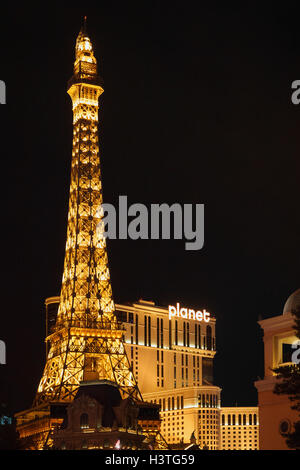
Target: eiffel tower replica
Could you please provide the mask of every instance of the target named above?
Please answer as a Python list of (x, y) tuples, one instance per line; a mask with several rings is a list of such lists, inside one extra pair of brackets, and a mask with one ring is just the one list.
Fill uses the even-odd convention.
[[(73, 401), (82, 382), (104, 380), (116, 383), (123, 398), (129, 397), (137, 403), (144, 403), (128, 360), (123, 342), (124, 328), (121, 323), (117, 321), (112, 293), (103, 220), (101, 175), (98, 139), (98, 100), (103, 91), (103, 82), (97, 71), (97, 64), (91, 41), (86, 31), (86, 17), (76, 41), (74, 69), (73, 77), (68, 82), (68, 93), (71, 97), (73, 108), (73, 143), (66, 246), (60, 300), (55, 326), (46, 339), (48, 343), (48, 354), (43, 374), (39, 384), (32, 408), (16, 414), (17, 426), (23, 449), (41, 449), (51, 447), (51, 437), (54, 429), (63, 422), (59, 410)], [(153, 448), (168, 448), (160, 433), (148, 427), (144, 435), (152, 436)]]

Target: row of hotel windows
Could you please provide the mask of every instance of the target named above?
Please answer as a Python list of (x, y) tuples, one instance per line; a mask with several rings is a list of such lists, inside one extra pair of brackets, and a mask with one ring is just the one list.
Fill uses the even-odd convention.
[(151, 403), (159, 404), (161, 408), (160, 408), (162, 412), (165, 411), (171, 411), (176, 410), (183, 409), (184, 404), (183, 406), (184, 401), (183, 400), (183, 396), (179, 396), (175, 397), (174, 396), (167, 399), (165, 399), (165, 398), (157, 400), (156, 399), (152, 400), (151, 399)]
[(204, 408), (218, 408), (219, 406), (219, 400), (218, 395), (214, 394), (200, 394), (198, 398), (198, 401), (199, 407)]
[[(240, 413), (237, 417), (237, 420), (235, 414), (229, 415), (231, 414), (226, 415), (222, 414), (221, 421), (222, 425), (237, 425), (235, 424), (242, 425), (257, 425), (257, 415), (254, 413), (253, 415), (251, 414), (248, 415), (248, 423), (247, 420), (247, 415), (245, 414), (241, 415)], [(225, 418), (227, 415), (227, 421), (226, 418)]]
[[(195, 323), (194, 340), (195, 338), (194, 347), (199, 349), (216, 350), (215, 338), (212, 335), (212, 329), (210, 325), (206, 325), (206, 335), (201, 335), (201, 325)], [(139, 337), (139, 333), (138, 314), (133, 315), (133, 312), (116, 311), (117, 320), (121, 322), (134, 324), (134, 315), (135, 317), (135, 341), (138, 345)], [(156, 318), (156, 345), (159, 349), (164, 347), (164, 322), (162, 318)], [(151, 337), (151, 315), (144, 315), (144, 346), (152, 346)], [(189, 322), (183, 322), (183, 346), (190, 347), (190, 326)], [(178, 346), (178, 321), (175, 319), (174, 344)], [(172, 349), (172, 324), (170, 319), (169, 322), (169, 349)], [(133, 326), (131, 329), (131, 341), (133, 344)]]
[[(164, 351), (157, 350), (157, 386), (164, 387)], [(188, 365), (189, 359), (187, 354), (181, 354), (181, 386), (184, 387), (185, 384), (188, 388), (189, 378)], [(193, 385), (197, 384), (196, 383), (196, 377), (197, 379), (197, 383), (199, 384), (200, 377), (199, 374), (200, 361), (199, 356), (193, 356)], [(179, 383), (180, 377), (177, 377), (177, 362), (176, 353), (174, 353), (174, 388), (176, 388), (177, 378)]]

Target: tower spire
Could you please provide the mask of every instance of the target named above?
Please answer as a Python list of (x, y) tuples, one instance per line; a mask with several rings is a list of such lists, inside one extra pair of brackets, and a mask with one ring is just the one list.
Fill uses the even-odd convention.
[(83, 23), (83, 31), (86, 35), (87, 29), (86, 30), (87, 23), (87, 16), (84, 16)]

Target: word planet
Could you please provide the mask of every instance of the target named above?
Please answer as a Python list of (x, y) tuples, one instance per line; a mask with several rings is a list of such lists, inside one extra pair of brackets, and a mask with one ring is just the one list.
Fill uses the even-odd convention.
[(169, 305), (169, 319), (176, 316), (176, 317), (180, 317), (186, 319), (209, 322), (210, 320), (210, 313), (205, 310), (201, 311), (200, 310), (196, 311), (192, 309), (184, 308), (186, 307), (180, 308), (180, 303), (177, 303), (176, 306)]

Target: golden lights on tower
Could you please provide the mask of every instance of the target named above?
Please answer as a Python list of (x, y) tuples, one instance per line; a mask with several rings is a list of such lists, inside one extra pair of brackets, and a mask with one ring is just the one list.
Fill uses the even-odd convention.
[[(103, 82), (98, 72), (92, 44), (84, 24), (76, 40), (74, 69), (67, 91), (71, 98), (73, 107), (73, 139), (66, 246), (59, 306), (55, 323), (47, 337), (47, 359), (32, 408), (16, 414), (18, 431), (26, 449), (39, 449), (51, 447), (53, 433), (56, 426), (62, 423), (62, 417), (53, 416), (51, 410), (57, 406), (63, 406), (73, 401), (82, 382), (103, 380), (113, 382), (118, 385), (122, 398), (130, 397), (136, 402), (144, 403), (127, 357), (124, 342), (125, 327), (117, 320), (111, 286), (106, 244), (103, 222), (102, 191), (98, 137), (98, 118), (99, 98), (103, 91)], [(155, 448), (166, 448), (166, 444), (157, 429), (148, 429), (146, 419), (141, 419), (140, 425), (148, 437), (155, 441)]]
[(74, 73), (68, 84), (68, 90), (73, 106), (73, 144), (66, 247), (59, 307), (55, 327), (47, 339), (50, 344), (48, 356), (44, 372), (39, 385), (35, 401), (35, 406), (52, 401), (72, 401), (82, 380), (106, 379), (117, 383), (122, 393), (137, 398), (141, 398), (127, 358), (123, 342), (124, 329), (116, 318), (109, 273), (106, 244), (101, 223), (103, 217), (102, 202), (102, 192), (98, 136), (98, 119), (99, 97), (103, 92), (103, 82), (97, 71), (97, 61), (94, 55), (92, 43), (84, 26), (76, 39)]

